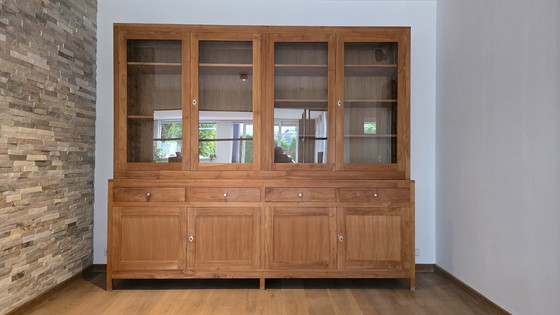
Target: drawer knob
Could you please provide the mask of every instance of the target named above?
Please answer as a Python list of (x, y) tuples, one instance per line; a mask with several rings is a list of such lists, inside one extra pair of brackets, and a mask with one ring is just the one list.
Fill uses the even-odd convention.
[(149, 193), (148, 191), (146, 194), (146, 197), (150, 197), (151, 195), (150, 191)]
[(340, 242), (344, 241), (344, 236), (340, 235), (338, 238), (338, 239)]
[(192, 243), (194, 240), (194, 235), (193, 237), (192, 235), (188, 237), (188, 241)]
[(379, 196), (378, 193), (373, 193), (373, 197), (376, 198)]
[(298, 193), (298, 197), (300, 198), (303, 197), (303, 193), (299, 192), (301, 193)]
[(229, 197), (228, 196), (228, 193), (224, 193), (223, 196), (225, 198)]

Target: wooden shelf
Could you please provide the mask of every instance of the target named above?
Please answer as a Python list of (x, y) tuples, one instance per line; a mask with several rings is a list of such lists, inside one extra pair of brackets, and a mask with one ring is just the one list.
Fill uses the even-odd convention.
[(344, 76), (383, 76), (396, 75), (397, 65), (393, 64), (382, 65), (380, 64), (361, 65), (357, 64), (344, 65)]
[(298, 64), (275, 64), (275, 75), (282, 76), (328, 76), (328, 65), (320, 65)]
[(320, 140), (328, 140), (328, 138), (326, 137), (320, 137), (313, 135), (298, 135), (297, 137), (301, 139), (301, 138), (305, 139)]
[(347, 108), (362, 108), (383, 107), (392, 107), (397, 105), (397, 100), (384, 99), (382, 100), (345, 100), (344, 103)]
[(210, 75), (238, 75), (243, 74), (252, 75), (252, 64), (226, 64), (204, 63), (199, 63), (199, 74)]
[(395, 134), (363, 134), (359, 135), (344, 135), (345, 138), (395, 138), (398, 136)]
[(274, 108), (299, 109), (305, 109), (324, 110), (324, 111), (328, 110), (328, 100), (313, 100), (291, 99), (275, 99), (274, 102)]
[(173, 63), (151, 62), (128, 62), (128, 68), (129, 72), (133, 71), (131, 72), (142, 74), (181, 74), (182, 63)]
[(217, 139), (199, 139), (199, 142), (204, 142), (221, 141), (251, 141), (254, 139), (252, 138), (221, 138)]
[(149, 120), (153, 120), (154, 118), (154, 116), (152, 115), (128, 115), (127, 118), (130, 119), (134, 119), (145, 120), (143, 119)]
[(173, 67), (179, 66), (179, 67), (183, 64), (179, 63), (161, 62), (128, 62), (128, 65), (131, 66), (175, 66)]
[(365, 99), (361, 100), (357, 99), (351, 99), (349, 100), (344, 100), (345, 103), (395, 103), (398, 101), (395, 99), (375, 99), (377, 100)]

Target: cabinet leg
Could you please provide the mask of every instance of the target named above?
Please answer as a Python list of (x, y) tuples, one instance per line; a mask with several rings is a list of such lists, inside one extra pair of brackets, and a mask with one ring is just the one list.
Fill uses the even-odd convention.
[(265, 290), (265, 278), (260, 278), (260, 290)]
[(409, 281), (409, 285), (410, 291), (415, 291), (415, 278), (410, 278)]
[(113, 279), (109, 276), (107, 276), (106, 285), (106, 291), (112, 291), (113, 289)]

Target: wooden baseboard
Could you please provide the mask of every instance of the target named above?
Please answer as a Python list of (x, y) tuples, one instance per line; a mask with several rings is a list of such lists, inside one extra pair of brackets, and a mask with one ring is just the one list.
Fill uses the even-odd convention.
[(107, 265), (105, 264), (93, 264), (91, 267), (91, 272), (96, 273), (103, 273), (107, 271)]
[(434, 272), (435, 264), (416, 264), (415, 266), (415, 270), (417, 273), (420, 272)]
[(449, 280), (460, 287), (465, 291), (475, 297), (483, 303), (486, 304), (496, 310), (497, 313), (502, 314), (507, 314), (512, 315), (501, 307), (477, 291), (444, 269), (437, 265), (434, 265), (434, 273), (435, 273)]
[(8, 312), (6, 315), (19, 315), (27, 313), (31, 309), (54, 294), (60, 291), (65, 288), (68, 284), (77, 278), (82, 277), (84, 274), (94, 272), (92, 266), (88, 266), (83, 271), (60, 283), (51, 288), (28, 301), (14, 309)]

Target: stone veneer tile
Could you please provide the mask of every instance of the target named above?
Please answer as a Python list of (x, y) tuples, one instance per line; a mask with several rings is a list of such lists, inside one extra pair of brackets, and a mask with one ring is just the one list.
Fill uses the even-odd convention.
[(96, 65), (96, 32), (97, 0), (1, 0), (0, 5), (0, 305), (0, 315), (15, 308), (78, 273), (92, 263), (93, 221), (93, 180), (95, 135)]

